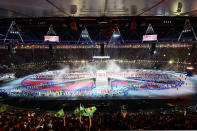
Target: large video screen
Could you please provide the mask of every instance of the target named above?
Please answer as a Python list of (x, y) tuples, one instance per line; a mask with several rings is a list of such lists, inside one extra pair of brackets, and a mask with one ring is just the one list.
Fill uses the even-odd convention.
[(59, 36), (44, 36), (44, 41), (55, 42), (59, 42)]
[(157, 35), (155, 34), (153, 35), (143, 35), (143, 41), (157, 41)]

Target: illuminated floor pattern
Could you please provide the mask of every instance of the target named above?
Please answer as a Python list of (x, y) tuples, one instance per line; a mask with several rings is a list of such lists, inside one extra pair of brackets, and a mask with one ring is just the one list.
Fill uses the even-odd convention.
[(10, 96), (25, 97), (35, 97), (56, 98), (79, 99), (88, 99), (86, 98), (98, 99), (102, 98), (106, 99), (121, 98), (119, 99), (140, 98), (167, 98), (180, 97), (188, 95), (194, 95), (196, 92), (194, 81), (197, 81), (197, 77), (187, 77), (183, 74), (177, 73), (170, 71), (164, 71), (156, 70), (158, 71), (148, 70), (138, 70), (131, 69), (127, 70), (122, 70), (117, 72), (113, 72), (104, 70), (99, 70), (87, 72), (82, 71), (66, 70), (58, 70), (39, 73), (15, 80), (4, 85), (0, 88), (0, 92), (4, 93)]

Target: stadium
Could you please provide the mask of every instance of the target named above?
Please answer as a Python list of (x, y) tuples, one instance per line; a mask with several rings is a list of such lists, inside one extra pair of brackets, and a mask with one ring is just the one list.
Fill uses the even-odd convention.
[(193, 0), (188, 1), (184, 0), (152, 0), (148, 1), (142, 0), (135, 1), (125, 0), (61, 0), (47, 0), (33, 1), (17, 0), (16, 3), (9, 0), (2, 0), (0, 3), (0, 130), (103, 130), (155, 130), (196, 129), (197, 117), (197, 48), (196, 50), (197, 39), (196, 35), (197, 29), (197, 19), (196, 8), (197, 2)]

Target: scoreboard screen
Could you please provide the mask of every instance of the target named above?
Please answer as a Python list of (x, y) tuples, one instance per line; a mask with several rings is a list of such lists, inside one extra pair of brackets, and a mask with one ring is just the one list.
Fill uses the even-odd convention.
[(55, 42), (59, 42), (59, 36), (44, 36), (44, 41)]

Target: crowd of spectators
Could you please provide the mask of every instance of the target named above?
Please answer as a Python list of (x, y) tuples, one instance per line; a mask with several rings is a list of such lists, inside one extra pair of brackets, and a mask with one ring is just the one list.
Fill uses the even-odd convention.
[(22, 109), (17, 109), (12, 107), (0, 115), (0, 130), (3, 131), (9, 130), (10, 131), (38, 131), (46, 131), (50, 130), (51, 131), (74, 130), (78, 131), (79, 130), (118, 130), (136, 130), (140, 129), (145, 130), (169, 130), (169, 129), (173, 130), (184, 129), (188, 130), (193, 129), (197, 129), (197, 113), (188, 111), (187, 114), (181, 113), (175, 113), (177, 112), (167, 114), (159, 113), (158, 114), (154, 113), (137, 113), (127, 112), (125, 116), (121, 111), (117, 112), (110, 112), (104, 113), (97, 111), (94, 114), (91, 118), (91, 125), (88, 117), (82, 117), (75, 115), (71, 113), (65, 113), (64, 117), (60, 118), (54, 117), (55, 112), (47, 111), (30, 111)]
[[(58, 49), (54, 49), (54, 50), (50, 52), (49, 49), (37, 49), (31, 48), (33, 49), (15, 49), (15, 52), (10, 56), (9, 52), (5, 49), (0, 49), (0, 63), (3, 64), (10, 64), (10, 62), (12, 62), (16, 64), (21, 64), (26, 63), (37, 62), (50, 61), (51, 59), (56, 60), (66, 60), (64, 61), (73, 60), (92, 60), (92, 57), (101, 55), (101, 49), (99, 48), (76, 48)], [(145, 60), (164, 61), (168, 61), (172, 59), (176, 61), (183, 62), (186, 60), (186, 62), (192, 62), (196, 61), (197, 52), (195, 50), (193, 54), (189, 54), (190, 50), (187, 48), (157, 48), (155, 54), (151, 55), (150, 51), (152, 51), (148, 48), (106, 48), (104, 52), (104, 55), (110, 56), (111, 59), (133, 60)]]
[[(16, 65), (13, 64), (9, 66), (7, 65), (0, 65), (0, 74), (13, 73), (14, 73), (17, 78), (23, 77), (29, 75), (42, 72), (49, 70), (63, 69), (63, 68), (68, 66), (72, 69), (78, 69), (84, 67), (84, 68), (88, 65), (86, 64), (91, 65), (100, 68), (104, 68), (108, 66), (109, 61), (102, 61), (104, 62), (96, 61), (93, 62), (89, 61), (84, 62), (83, 60), (81, 61), (76, 62), (76, 60), (72, 61), (45, 61), (41, 62), (29, 63), (24, 64)], [(125, 69), (151, 69), (168, 70), (179, 71), (184, 72), (185, 68), (185, 66), (181, 64), (177, 65), (164, 64), (160, 63), (161, 64), (155, 64), (154, 61), (149, 61), (145, 60), (141, 61), (142, 60), (132, 61), (124, 60), (126, 61), (121, 60), (116, 60), (115, 62), (120, 68)]]
[[(0, 49), (0, 71), (2, 74), (9, 73), (16, 73), (18, 77), (24, 76), (30, 74), (36, 73), (48, 69), (48, 66), (54, 65), (58, 61), (92, 61), (92, 56), (100, 56), (100, 48), (90, 48), (84, 49), (86, 48), (57, 49), (53, 52), (53, 56), (52, 57), (48, 49), (35, 49), (15, 49), (15, 52), (10, 56), (7, 49)], [(149, 48), (105, 48), (105, 55), (109, 55), (111, 59), (120, 61), (119, 64), (123, 68), (133, 68), (160, 69), (169, 70), (184, 71), (187, 65), (184, 64), (184, 62), (189, 63), (193, 63), (196, 59), (196, 51), (188, 57), (189, 49), (185, 48), (160, 48), (156, 49), (157, 53), (151, 56)], [(174, 59), (174, 64), (169, 64), (168, 61)], [(24, 67), (26, 63), (32, 63), (31, 66)], [(64, 63), (64, 66), (69, 64), (73, 63)], [(81, 63), (77, 63), (79, 67)], [(127, 62), (120, 62), (122, 61), (129, 61)], [(179, 61), (181, 63), (175, 63)], [(36, 63), (42, 63), (41, 64)], [(57, 67), (57, 65), (54, 66)]]

